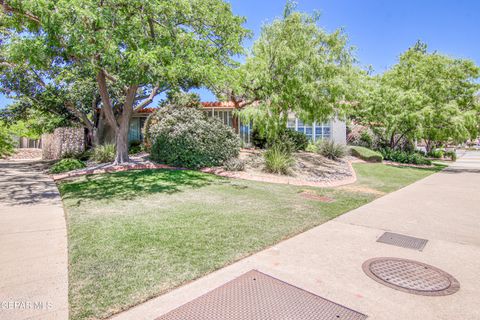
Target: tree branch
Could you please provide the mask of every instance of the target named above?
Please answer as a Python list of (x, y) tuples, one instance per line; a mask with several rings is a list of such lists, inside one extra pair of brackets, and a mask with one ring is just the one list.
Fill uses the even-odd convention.
[(0, 4), (2, 7), (4, 12), (7, 13), (11, 13), (18, 14), (24, 16), (30, 20), (36, 23), (40, 24), (40, 18), (39, 18), (31, 13), (27, 12), (23, 12), (8, 5), (6, 0), (0, 0)]
[(85, 113), (76, 108), (72, 102), (71, 101), (67, 101), (64, 103), (66, 108), (76, 116), (79, 120), (83, 122), (86, 127), (91, 131), (93, 130), (94, 124), (90, 121)]
[(146, 99), (137, 106), (135, 107), (134, 111), (138, 111), (144, 108), (150, 104), (153, 101), (154, 97), (160, 92), (158, 92), (160, 88), (158, 85), (153, 88), (151, 93), (148, 97), (147, 99)]
[(105, 74), (103, 70), (100, 70), (97, 74), (97, 82), (99, 87), (99, 91), (100, 95), (103, 105), (105, 116), (110, 125), (114, 128), (115, 132), (118, 130), (118, 124), (115, 117), (113, 110), (113, 108), (108, 92), (108, 88), (106, 82), (106, 78)]

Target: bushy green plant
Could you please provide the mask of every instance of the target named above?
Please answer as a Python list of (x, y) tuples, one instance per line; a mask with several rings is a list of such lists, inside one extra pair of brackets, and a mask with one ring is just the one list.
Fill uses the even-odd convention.
[(223, 164), (223, 168), (228, 171), (244, 171), (245, 169), (245, 162), (242, 160), (238, 158), (232, 158), (228, 160)]
[(385, 160), (389, 160), (394, 162), (410, 164), (425, 165), (431, 165), (431, 161), (421, 154), (417, 152), (410, 153), (405, 151), (400, 150), (384, 149), (379, 150), (382, 154)]
[(309, 144), (309, 141), (307, 137), (304, 133), (296, 131), (292, 129), (286, 129), (280, 136), (280, 140), (284, 143), (290, 143), (291, 147), (293, 150), (291, 151), (305, 151)]
[(318, 151), (318, 145), (314, 143), (311, 141), (309, 141), (309, 143), (306, 149), (304, 150), (308, 152), (317, 153)]
[(77, 159), (73, 158), (65, 158), (55, 163), (50, 169), (50, 173), (55, 174), (66, 172), (74, 170), (81, 169), (86, 167), (85, 163)]
[(456, 161), (457, 159), (457, 155), (455, 151), (448, 151), (444, 153), (444, 157), (448, 157), (452, 160), (450, 161)]
[(427, 155), (432, 158), (439, 159), (443, 158), (444, 156), (444, 151), (439, 149), (434, 150), (430, 151)]
[(338, 144), (331, 140), (323, 140), (318, 143), (318, 153), (330, 159), (335, 160), (339, 159), (345, 156), (347, 153), (346, 147), (344, 145)]
[(136, 141), (131, 141), (129, 144), (129, 154), (137, 154), (143, 151), (142, 141), (141, 143), (141, 141), (135, 140)]
[(240, 139), (236, 133), (217, 119), (207, 117), (204, 112), (194, 107), (185, 107), (181, 106), (167, 105), (162, 108), (150, 116), (149, 125), (147, 135), (152, 144), (151, 151), (151, 156), (154, 160), (174, 166), (197, 169), (197, 168), (217, 166), (222, 165), (225, 161), (238, 156), (240, 149)]
[(266, 171), (273, 173), (281, 174), (285, 175), (289, 173), (290, 169), (294, 162), (294, 160), (291, 153), (288, 149), (281, 145), (277, 144), (268, 149), (264, 154), (265, 163), (265, 167)]
[(1, 126), (0, 131), (0, 158), (2, 158), (10, 155), (14, 153), (14, 143), (10, 134), (6, 128), (0, 123)]
[(112, 162), (115, 160), (115, 145), (113, 144), (103, 144), (105, 145), (100, 145), (94, 148), (93, 151), (92, 159), (97, 162), (99, 163), (103, 163)]
[(365, 147), (357, 146), (351, 146), (350, 149), (350, 153), (351, 155), (361, 159), (368, 162), (382, 162), (383, 158), (382, 154), (376, 151), (369, 149)]

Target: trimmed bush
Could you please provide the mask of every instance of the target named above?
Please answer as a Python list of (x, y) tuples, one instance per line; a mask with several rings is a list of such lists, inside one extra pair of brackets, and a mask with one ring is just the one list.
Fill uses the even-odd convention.
[(394, 162), (410, 164), (425, 165), (431, 165), (431, 161), (421, 154), (416, 152), (411, 153), (404, 151), (398, 150), (384, 149), (379, 150), (383, 156), (385, 160), (389, 160)]
[(236, 133), (217, 119), (207, 117), (204, 112), (194, 107), (186, 107), (170, 105), (166, 105), (149, 117), (146, 137), (151, 144), (151, 150), (150, 154), (152, 159), (172, 166), (190, 168), (195, 169), (205, 167), (209, 167), (222, 165), (225, 161), (238, 156), (240, 149), (240, 139)]
[(338, 144), (333, 141), (329, 140), (323, 140), (325, 141), (320, 141), (318, 144), (318, 153), (330, 159), (335, 160), (339, 159), (344, 157), (347, 153), (346, 147), (344, 145)]
[(77, 159), (71, 158), (65, 158), (55, 163), (50, 169), (50, 173), (55, 174), (66, 172), (74, 170), (81, 169), (86, 167), (85, 163)]
[(94, 148), (92, 158), (95, 161), (99, 163), (103, 163), (114, 162), (116, 153), (114, 144), (104, 144), (106, 145), (101, 145)]
[(382, 154), (376, 151), (374, 151), (365, 147), (355, 146), (351, 146), (350, 149), (350, 153), (351, 155), (361, 159), (368, 162), (382, 162), (383, 158)]
[(294, 162), (292, 155), (290, 151), (284, 147), (279, 145), (274, 145), (264, 153), (265, 167), (266, 171), (273, 173), (281, 174), (285, 175), (289, 173), (290, 169)]

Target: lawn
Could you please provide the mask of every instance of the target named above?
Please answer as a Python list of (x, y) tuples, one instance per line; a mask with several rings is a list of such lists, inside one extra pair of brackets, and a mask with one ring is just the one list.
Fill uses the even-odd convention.
[[(321, 189), (227, 179), (192, 171), (145, 170), (90, 176), (59, 184), (67, 214), (69, 245), (69, 293), (71, 320), (103, 318), (165, 292), (185, 282), (199, 277), (268, 246), (306, 230), (373, 200), (379, 194), (339, 189)], [(367, 190), (392, 191), (433, 173), (435, 170), (390, 167), (380, 164), (354, 164), (359, 178), (357, 185)], [(315, 193), (335, 199), (331, 204), (303, 198), (300, 193), (307, 189)]]

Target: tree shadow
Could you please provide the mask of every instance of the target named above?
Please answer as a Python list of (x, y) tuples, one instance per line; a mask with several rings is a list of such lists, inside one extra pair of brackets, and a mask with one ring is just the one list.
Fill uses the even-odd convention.
[(125, 172), (109, 173), (98, 175), (89, 175), (79, 180), (60, 182), (59, 187), (60, 191), (64, 199), (77, 200), (93, 200), (112, 199), (131, 200), (144, 195), (158, 193), (171, 194), (183, 191), (188, 188), (200, 188), (222, 180), (221, 178), (200, 172), (184, 170), (135, 170)]

